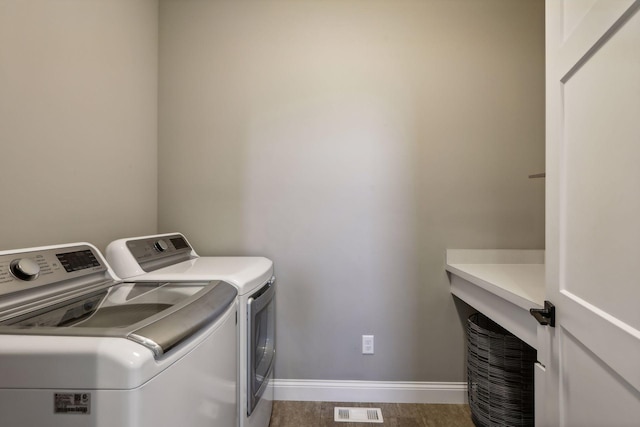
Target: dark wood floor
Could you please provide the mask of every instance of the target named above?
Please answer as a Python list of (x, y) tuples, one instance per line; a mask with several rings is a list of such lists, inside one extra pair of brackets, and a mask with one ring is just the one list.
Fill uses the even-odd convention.
[[(280, 401), (274, 401), (270, 427), (325, 427), (329, 426), (344, 427), (386, 426), (401, 427), (474, 427), (468, 405), (436, 404), (408, 404), (386, 403), (352, 403)], [(384, 422), (383, 424), (334, 422), (334, 406), (345, 407), (368, 407), (381, 409)]]

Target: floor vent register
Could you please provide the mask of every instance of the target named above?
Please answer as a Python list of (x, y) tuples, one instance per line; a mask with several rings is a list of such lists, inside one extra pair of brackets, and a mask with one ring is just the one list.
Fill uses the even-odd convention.
[(341, 422), (378, 423), (383, 423), (383, 419), (381, 409), (377, 408), (368, 408), (346, 407), (334, 407), (334, 422)]

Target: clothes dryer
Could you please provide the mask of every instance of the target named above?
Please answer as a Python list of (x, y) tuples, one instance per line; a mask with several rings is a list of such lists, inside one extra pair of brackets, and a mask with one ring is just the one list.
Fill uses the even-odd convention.
[(151, 282), (168, 280), (195, 281), (222, 280), (235, 286), (238, 291), (238, 323), (237, 327), (238, 341), (238, 427), (268, 427), (272, 410), (273, 390), (270, 384), (275, 356), (275, 278), (272, 260), (262, 257), (200, 257), (181, 233), (170, 233), (121, 239), (110, 243), (106, 250), (106, 257), (118, 276), (126, 280)]
[(237, 300), (237, 288), (221, 281), (192, 281), (178, 284), (165, 281), (136, 283), (119, 281), (98, 250), (88, 243), (70, 244), (0, 252), (0, 425), (16, 427), (77, 427), (96, 426), (149, 427), (187, 425), (191, 427), (227, 427), (236, 423), (236, 374), (237, 364), (235, 323)]

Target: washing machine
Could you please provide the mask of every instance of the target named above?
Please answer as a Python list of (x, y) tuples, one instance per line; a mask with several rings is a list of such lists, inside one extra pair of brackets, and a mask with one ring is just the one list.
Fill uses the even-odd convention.
[(116, 274), (125, 280), (140, 281), (176, 280), (191, 281), (223, 280), (235, 286), (238, 291), (238, 374), (238, 427), (268, 427), (272, 410), (273, 390), (270, 384), (275, 356), (275, 280), (272, 260), (262, 257), (199, 257), (182, 233), (170, 233), (121, 239), (110, 243), (106, 250), (106, 257)]
[(233, 426), (237, 421), (237, 397), (236, 382), (237, 360), (236, 332), (237, 288), (220, 280), (207, 280), (178, 283), (167, 281), (123, 282), (118, 279), (97, 248), (87, 243), (70, 244), (0, 252), (0, 425), (16, 427), (149, 427), (185, 425), (192, 427)]

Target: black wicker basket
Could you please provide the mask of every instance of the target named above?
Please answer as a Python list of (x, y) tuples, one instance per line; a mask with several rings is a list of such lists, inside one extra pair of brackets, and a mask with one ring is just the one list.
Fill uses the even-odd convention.
[(479, 427), (508, 427), (534, 426), (534, 366), (537, 351), (482, 314), (478, 313), (469, 316), (467, 329), (468, 351), (468, 396), (473, 422)]

